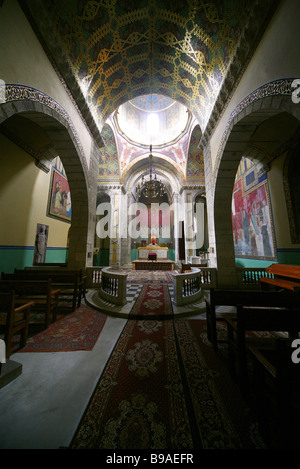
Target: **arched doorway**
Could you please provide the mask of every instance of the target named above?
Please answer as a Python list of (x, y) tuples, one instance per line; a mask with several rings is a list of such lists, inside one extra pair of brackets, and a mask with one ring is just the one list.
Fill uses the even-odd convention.
[(48, 157), (48, 163), (55, 155), (59, 155), (65, 169), (70, 189), (72, 202), (72, 222), (70, 230), (68, 261), (68, 267), (72, 269), (77, 268), (84, 268), (90, 262), (93, 240), (90, 243), (90, 233), (95, 231), (92, 225), (93, 217), (89, 215), (94, 208), (91, 204), (89, 187), (93, 182), (87, 169), (87, 165), (81, 145), (71, 120), (64, 110), (48, 96), (25, 87), (16, 86), (15, 92), (10, 94), (11, 100), (0, 105), (0, 124), (17, 115), (22, 117), (34, 126), (38, 126), (47, 136), (49, 145), (40, 152), (38, 163), (44, 165)]
[[(253, 136), (261, 124), (265, 122), (273, 116), (285, 112), (293, 116), (299, 121), (299, 111), (293, 103), (291, 99), (291, 88), (289, 88), (291, 80), (289, 80), (286, 86), (288, 96), (276, 95), (276, 83), (274, 83), (274, 88), (269, 84), (269, 91), (274, 93), (272, 101), (268, 100), (268, 96), (259, 97), (260, 93), (256, 91), (252, 101), (250, 96), (244, 106), (240, 105), (232, 114), (232, 118), (223, 137), (219, 153), (219, 157), (215, 169), (215, 185), (212, 192), (214, 194), (213, 209), (214, 226), (216, 249), (216, 256), (218, 272), (218, 285), (221, 287), (233, 287), (237, 285), (236, 264), (233, 237), (231, 210), (232, 206), (232, 194), (237, 170), (242, 157), (253, 152)], [(257, 151), (256, 156), (264, 167), (264, 152)]]

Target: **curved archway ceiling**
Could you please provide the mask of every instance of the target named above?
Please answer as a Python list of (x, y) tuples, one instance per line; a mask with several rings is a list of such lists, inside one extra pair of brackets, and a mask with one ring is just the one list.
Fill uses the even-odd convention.
[(100, 128), (111, 113), (121, 104), (140, 95), (153, 93), (167, 95), (188, 107), (197, 119), (203, 131), (207, 123), (214, 104), (233, 57), (247, 21), (253, 1), (245, 0), (216, 0), (208, 2), (199, 0), (178, 1), (174, 0), (146, 0), (132, 1), (126, 0), (76, 1), (46, 0), (43, 4), (43, 8), (47, 7), (50, 20), (56, 30), (58, 40), (69, 62), (73, 74), (78, 82), (95, 119)]

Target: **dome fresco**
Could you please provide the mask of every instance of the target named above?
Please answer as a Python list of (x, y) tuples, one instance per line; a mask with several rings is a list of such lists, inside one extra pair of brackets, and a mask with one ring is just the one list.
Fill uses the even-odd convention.
[(114, 121), (121, 134), (132, 143), (138, 146), (151, 145), (165, 147), (183, 135), (186, 131), (190, 116), (186, 107), (175, 101), (160, 95), (147, 95), (139, 97), (120, 106), (116, 112)]
[(149, 112), (157, 112), (162, 111), (174, 105), (175, 101), (169, 97), (162, 95), (153, 94), (149, 95), (145, 95), (139, 96), (129, 101), (130, 105), (131, 105), (142, 111)]

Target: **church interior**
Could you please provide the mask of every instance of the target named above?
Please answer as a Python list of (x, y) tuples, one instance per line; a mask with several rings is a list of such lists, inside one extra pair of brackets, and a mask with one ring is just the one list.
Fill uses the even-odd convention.
[(300, 44), (298, 0), (172, 0), (1, 0), (0, 5), (0, 340), (0, 449), (24, 449), (174, 450), (185, 453), (206, 449), (260, 449), (300, 447), (300, 436), (296, 431), (299, 408), (300, 365), (297, 352), (300, 325)]

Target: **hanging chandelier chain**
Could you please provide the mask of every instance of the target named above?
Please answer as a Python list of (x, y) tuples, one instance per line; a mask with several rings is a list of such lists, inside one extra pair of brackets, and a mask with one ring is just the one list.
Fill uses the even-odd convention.
[(164, 184), (159, 180), (157, 178), (155, 173), (154, 179), (152, 179), (152, 161), (153, 157), (152, 152), (152, 145), (150, 145), (150, 152), (149, 157), (150, 161), (149, 168), (149, 180), (146, 181), (143, 174), (142, 178), (141, 183), (136, 186), (136, 195), (138, 196), (142, 194), (147, 198), (162, 197), (166, 192)]

